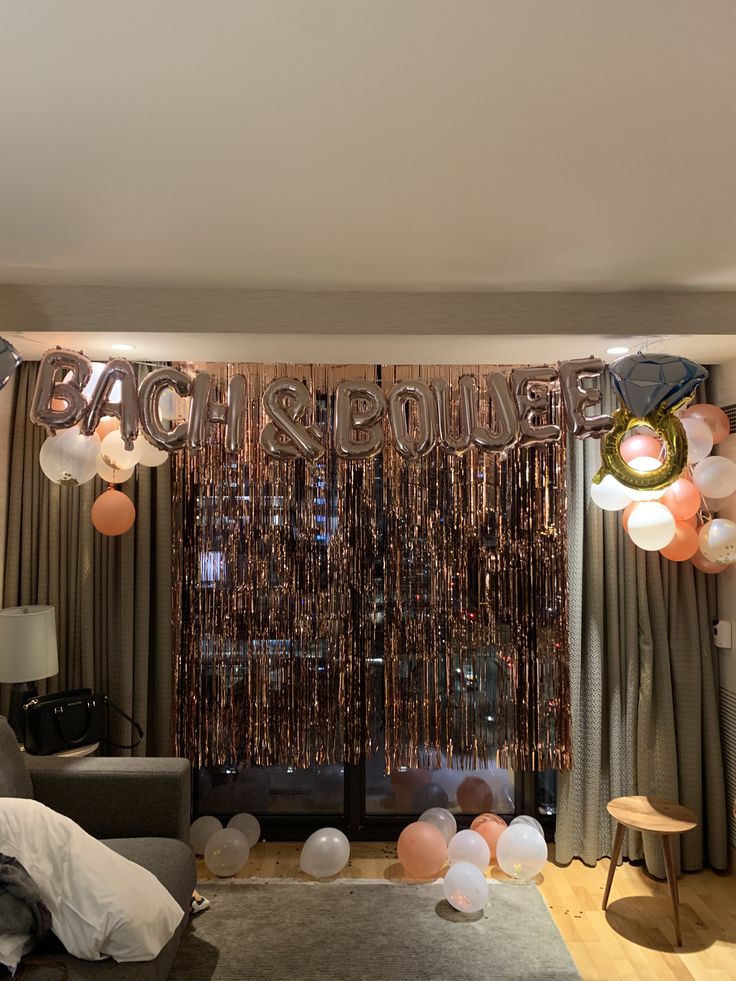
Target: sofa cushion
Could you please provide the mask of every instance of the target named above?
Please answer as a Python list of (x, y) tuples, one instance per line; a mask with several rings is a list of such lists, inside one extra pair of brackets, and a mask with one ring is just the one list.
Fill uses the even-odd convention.
[(103, 839), (103, 843), (125, 858), (152, 872), (184, 910), (189, 911), (193, 891), (196, 885), (196, 859), (190, 846), (176, 839), (141, 837), (143, 838)]
[(0, 797), (33, 798), (33, 789), (31, 779), (15, 734), (4, 717), (0, 716)]

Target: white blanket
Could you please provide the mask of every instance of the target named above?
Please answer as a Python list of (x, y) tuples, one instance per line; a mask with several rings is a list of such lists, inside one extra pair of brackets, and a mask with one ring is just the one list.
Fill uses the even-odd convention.
[(17, 858), (30, 874), (52, 916), (52, 929), (69, 953), (86, 960), (97, 960), (109, 956), (118, 961), (145, 961), (154, 959), (173, 935), (186, 914), (161, 883), (148, 871), (124, 858), (85, 832), (74, 822), (32, 799), (0, 798), (0, 851)]

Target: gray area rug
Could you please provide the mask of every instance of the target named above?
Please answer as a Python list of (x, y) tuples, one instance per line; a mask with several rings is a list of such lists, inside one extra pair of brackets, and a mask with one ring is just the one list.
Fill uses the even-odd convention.
[(213, 907), (192, 920), (186, 930), (169, 981), (402, 981), (490, 981), (494, 979), (580, 979), (574, 964), (537, 887), (492, 882), (490, 901), (480, 914), (458, 914), (445, 900), (439, 883), (414, 885), (344, 879), (330, 883), (298, 883), (286, 880), (246, 881), (229, 884), (203, 883), (201, 888)]

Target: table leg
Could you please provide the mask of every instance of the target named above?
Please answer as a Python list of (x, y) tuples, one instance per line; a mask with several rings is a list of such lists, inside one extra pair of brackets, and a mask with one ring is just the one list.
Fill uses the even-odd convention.
[(668, 885), (673, 908), (677, 946), (682, 946), (682, 938), (679, 913), (679, 893), (677, 879), (677, 873), (672, 850), (672, 835), (666, 834), (662, 834)]
[(610, 865), (605, 888), (602, 905), (602, 910), (606, 909), (614, 875), (620, 852), (625, 828), (623, 824), (618, 823), (616, 829), (610, 860)]

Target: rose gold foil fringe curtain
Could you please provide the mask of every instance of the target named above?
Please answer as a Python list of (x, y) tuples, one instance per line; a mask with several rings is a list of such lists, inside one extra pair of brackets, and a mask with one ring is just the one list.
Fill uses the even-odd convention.
[[(334, 390), (339, 381), (358, 377), (380, 381), (386, 391), (399, 379), (443, 377), (451, 384), (455, 414), (460, 375), (475, 374), (481, 387), (489, 366), (354, 366), (233, 364), (208, 366), (222, 393), (232, 372), (245, 374), (248, 387), (247, 444), (238, 456), (227, 454), (217, 431), (204, 451), (174, 454), (174, 626), (178, 749), (198, 766), (231, 763), (303, 765), (358, 761), (363, 753), (384, 752), (387, 770), (402, 766), (482, 766), (489, 762), (521, 769), (568, 768), (570, 764), (566, 610), (564, 441), (511, 452), (506, 460), (472, 450), (460, 459), (436, 449), (420, 462), (408, 463), (392, 447), (387, 423), (384, 450), (375, 460), (346, 463), (329, 452), (316, 464), (274, 462), (261, 449), (257, 438), (266, 421), (261, 406), (262, 391), (275, 376), (304, 379), (313, 395), (313, 419), (329, 434)], [(553, 393), (553, 421), (562, 423), (559, 401)]]

